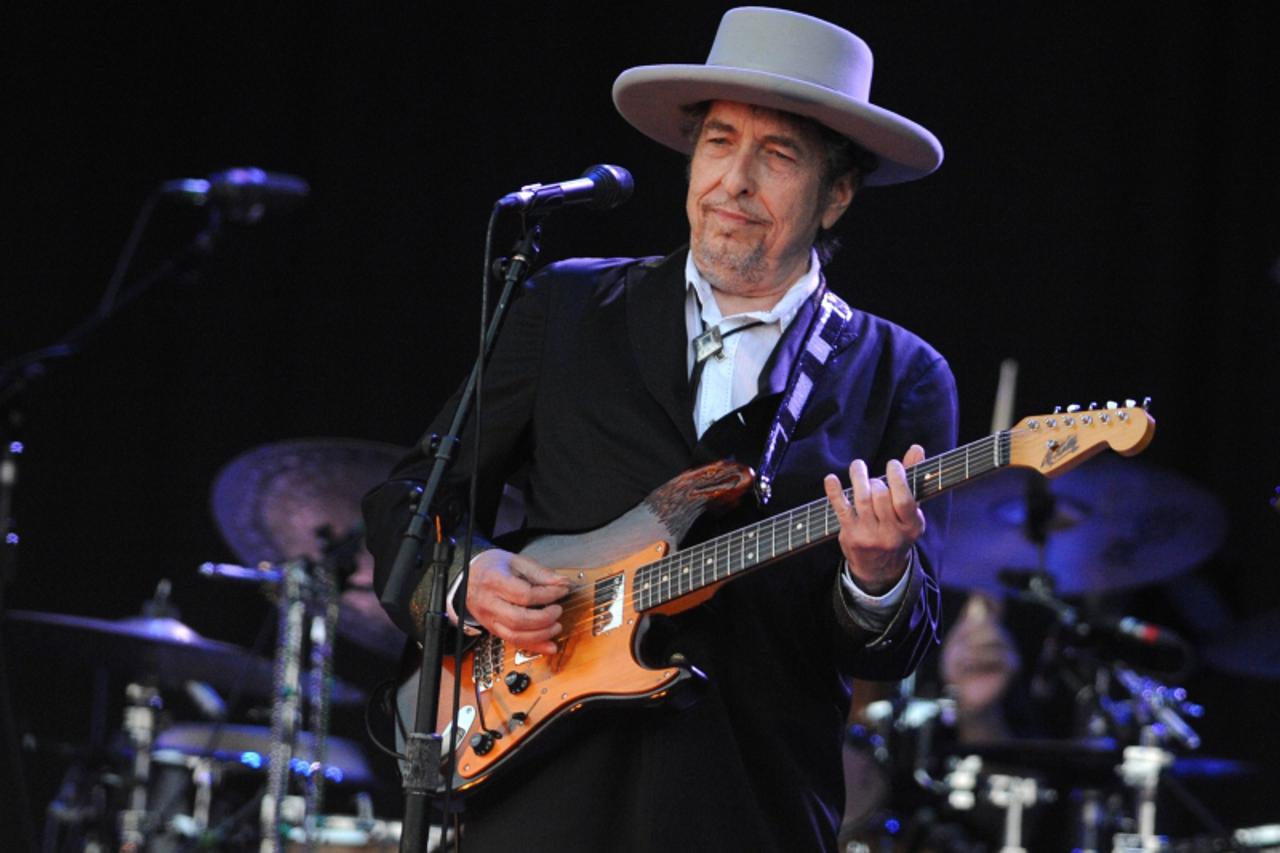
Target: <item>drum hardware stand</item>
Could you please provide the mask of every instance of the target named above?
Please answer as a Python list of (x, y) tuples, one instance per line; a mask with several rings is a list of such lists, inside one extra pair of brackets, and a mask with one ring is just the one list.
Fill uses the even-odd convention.
[(210, 829), (212, 812), (213, 792), (219, 781), (219, 771), (214, 761), (210, 757), (198, 756), (189, 760), (189, 764), (194, 794), (191, 815), (175, 814), (168, 818), (166, 828), (181, 837), (190, 840), (200, 839)]
[(310, 704), (313, 747), (312, 763), (306, 774), (305, 827), (306, 849), (311, 850), (320, 817), (323, 812), (332, 689), (332, 662), (333, 644), (339, 616), (339, 574), (346, 578), (351, 572), (345, 569), (339, 570), (339, 561), (361, 541), (363, 530), (354, 531), (342, 540), (335, 541), (332, 530), (327, 525), (318, 532), (324, 544), (325, 558), (315, 565), (311, 578), (313, 613), (310, 628)]
[(303, 595), (308, 582), (305, 561), (291, 561), (278, 568), (279, 617), (273, 681), (275, 692), (272, 706), (270, 752), (267, 790), (260, 805), (261, 849), (264, 853), (278, 853), (281, 849), (281, 809), (287, 795), (292, 756), (292, 747), (301, 718), (301, 658), (306, 604)]
[[(255, 569), (227, 564), (204, 563), (198, 570), (202, 576), (263, 584), (277, 590), (278, 626), (274, 661), (270, 751), (267, 788), (260, 803), (261, 853), (279, 853), (293, 826), (304, 825), (310, 849), (316, 820), (323, 807), (323, 792), (327, 758), (327, 733), (332, 696), (332, 643), (338, 618), (338, 579), (345, 554), (357, 532), (335, 542), (327, 527), (317, 531), (326, 555), (316, 562), (303, 557), (278, 565), (264, 564)], [(306, 783), (306, 798), (288, 795), (290, 779), (295, 771), (294, 748), (302, 721), (304, 701), (302, 674), (304, 635), (310, 639), (309, 707), (314, 751), (309, 766), (296, 768)], [(308, 612), (312, 614), (309, 630), (305, 625)]]
[(985, 784), (981, 784), (983, 764), (981, 756), (969, 755), (960, 760), (939, 785), (947, 795), (948, 804), (957, 811), (968, 811), (976, 807), (979, 798), (1004, 811), (1004, 826), (1003, 843), (998, 853), (1028, 853), (1022, 842), (1022, 818), (1024, 810), (1042, 802), (1053, 802), (1057, 799), (1056, 791), (1041, 787), (1034, 778), (1002, 774), (991, 774), (986, 777)]
[(148, 798), (152, 749), (157, 726), (157, 715), (162, 706), (158, 690), (154, 687), (133, 683), (126, 688), (127, 704), (124, 715), (124, 728), (134, 752), (128, 808), (121, 810), (118, 820), (121, 853), (132, 853), (142, 850), (151, 829), (149, 825)]
[[(332, 688), (331, 678), (332, 638), (338, 617), (336, 569), (330, 559), (313, 562), (304, 559), (289, 561), (271, 572), (279, 591), (279, 621), (274, 674), (276, 693), (272, 708), (270, 759), (267, 790), (260, 805), (261, 853), (280, 853), (291, 823), (303, 823), (307, 828), (307, 848), (311, 848), (312, 827), (323, 806), (323, 788), (327, 754), (327, 730)], [(304, 694), (301, 672), (306, 615), (310, 609), (313, 613), (309, 634), (311, 643), (310, 706), (314, 749), (310, 766), (304, 769), (307, 791), (301, 815), (288, 791), (294, 763), (293, 748), (301, 726)]]
[(1200, 717), (1204, 709), (1187, 700), (1185, 691), (1180, 688), (1170, 688), (1153, 679), (1143, 677), (1121, 664), (1114, 664), (1111, 668), (1117, 683), (1128, 693), (1134, 720), (1140, 725), (1139, 744), (1124, 748), (1122, 764), (1116, 769), (1124, 785), (1134, 792), (1137, 833), (1117, 833), (1113, 839), (1113, 853), (1147, 853), (1171, 849), (1169, 839), (1156, 834), (1156, 797), (1162, 772), (1173, 762), (1174, 754), (1164, 747), (1173, 740), (1190, 751), (1200, 746), (1200, 736), (1183, 720), (1183, 715)]

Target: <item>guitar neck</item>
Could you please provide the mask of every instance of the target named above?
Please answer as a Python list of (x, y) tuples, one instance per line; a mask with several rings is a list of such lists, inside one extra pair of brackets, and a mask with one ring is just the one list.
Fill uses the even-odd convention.
[[(824, 497), (691, 547), (677, 551), (637, 570), (634, 602), (638, 611), (646, 611), (833, 538), (839, 531), (839, 522), (828, 500)], [(1010, 465), (1010, 431), (1005, 430), (939, 455), (906, 469), (906, 480), (916, 500), (922, 502), (973, 479)], [(845, 489), (845, 496), (851, 499), (851, 490)]]

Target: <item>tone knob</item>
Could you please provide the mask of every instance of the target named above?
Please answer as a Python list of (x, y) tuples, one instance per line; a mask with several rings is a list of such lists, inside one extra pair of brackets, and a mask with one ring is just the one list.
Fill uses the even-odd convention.
[(527, 689), (530, 683), (530, 678), (528, 674), (523, 672), (512, 670), (505, 675), (504, 681), (508, 689), (511, 694), (518, 694)]
[(483, 756), (490, 752), (495, 744), (495, 738), (491, 733), (485, 732), (473, 735), (470, 740), (470, 744), (474, 753), (479, 756)]

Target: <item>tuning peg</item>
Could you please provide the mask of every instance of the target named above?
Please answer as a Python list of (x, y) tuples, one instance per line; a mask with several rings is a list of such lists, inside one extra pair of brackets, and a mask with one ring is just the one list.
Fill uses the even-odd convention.
[(1088, 407), (1090, 411), (1098, 409), (1098, 403), (1092, 400)]
[(1081, 407), (1079, 404), (1071, 404), (1067, 406), (1066, 412), (1070, 413), (1074, 413), (1080, 411)]
[(1062, 406), (1058, 405), (1054, 407), (1053, 415), (1054, 414), (1060, 414), (1062, 411)]
[(1130, 408), (1134, 408), (1137, 404), (1135, 400), (1130, 398), (1126, 398), (1125, 403), (1125, 407)]
[(1149, 410), (1151, 403), (1151, 397), (1148, 396), (1143, 398), (1142, 407), (1145, 410)]
[(1114, 410), (1119, 408), (1118, 403), (1110, 400), (1106, 402), (1106, 408), (1110, 410)]

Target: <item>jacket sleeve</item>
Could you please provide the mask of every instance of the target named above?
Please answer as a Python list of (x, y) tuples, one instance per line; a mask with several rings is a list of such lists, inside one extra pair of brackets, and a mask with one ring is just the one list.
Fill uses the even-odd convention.
[[(948, 522), (950, 497), (943, 494), (921, 505), (926, 518), (926, 531), (914, 548), (907, 590), (896, 613), (883, 630), (875, 631), (849, 607), (838, 577), (830, 595), (838, 633), (834, 643), (842, 660), (842, 669), (857, 677), (872, 680), (891, 680), (901, 678), (913, 671), (928, 650), (940, 641), (939, 623), (941, 604), (938, 582), (942, 547)], [(954, 448), (956, 441), (958, 409), (954, 378), (945, 360), (938, 355), (905, 384), (884, 439), (885, 460), (877, 460), (881, 468), (893, 454), (899, 454), (913, 443), (921, 444), (930, 457)]]

